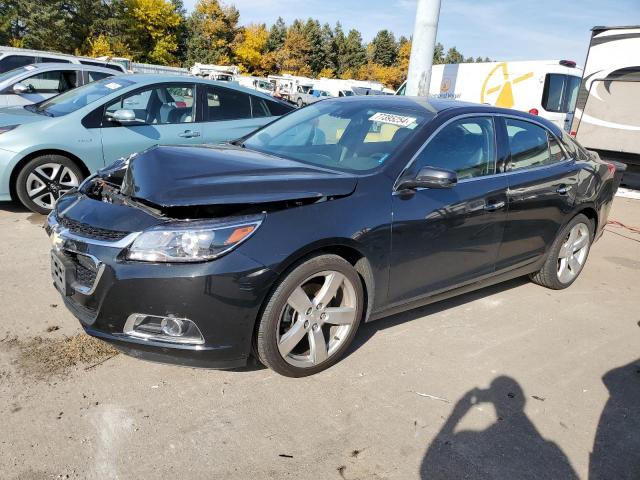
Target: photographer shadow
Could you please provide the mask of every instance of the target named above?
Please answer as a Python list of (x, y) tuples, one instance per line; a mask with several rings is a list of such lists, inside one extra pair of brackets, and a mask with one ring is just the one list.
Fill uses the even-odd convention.
[[(450, 416), (443, 427), (429, 447), (421, 464), (421, 478), (425, 480), (448, 479), (503, 478), (508, 479), (578, 479), (577, 475), (570, 464), (567, 457), (555, 443), (544, 439), (524, 412), (526, 398), (518, 382), (508, 376), (500, 376), (493, 380), (490, 387), (486, 390), (474, 389), (468, 392), (456, 403)], [(473, 406), (481, 403), (493, 404), (496, 412), (497, 421), (485, 430), (477, 431), (468, 430), (454, 431)]]

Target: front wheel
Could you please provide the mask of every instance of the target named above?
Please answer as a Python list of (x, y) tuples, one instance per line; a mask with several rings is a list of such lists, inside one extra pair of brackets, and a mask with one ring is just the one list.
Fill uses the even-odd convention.
[(353, 340), (363, 313), (364, 296), (362, 283), (358, 274), (349, 262), (336, 255), (321, 255), (303, 262), (286, 275), (269, 298), (259, 321), (255, 340), (257, 353), (260, 361), (278, 373), (290, 377), (303, 377), (322, 371), (335, 363), (345, 351)]
[(531, 275), (531, 279), (536, 283), (552, 289), (565, 289), (573, 283), (581, 272), (586, 262), (594, 235), (592, 222), (582, 213), (575, 217), (562, 229), (551, 247), (547, 258), (541, 270)]
[(16, 180), (16, 193), (21, 203), (30, 210), (42, 214), (48, 214), (54, 207), (56, 200), (74, 187), (78, 187), (84, 176), (79, 167), (70, 159), (61, 155), (43, 155), (30, 160), (19, 173)]
[(296, 103), (299, 108), (302, 108), (304, 105), (303, 100), (300, 98), (298, 98)]

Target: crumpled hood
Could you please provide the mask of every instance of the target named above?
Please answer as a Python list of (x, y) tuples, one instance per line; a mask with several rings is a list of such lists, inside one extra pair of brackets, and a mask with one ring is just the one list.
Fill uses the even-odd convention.
[(31, 112), (20, 106), (14, 106), (12, 107), (8, 107), (0, 108), (0, 126), (19, 125), (52, 119), (52, 117)]
[(202, 146), (198, 147), (182, 146), (159, 147), (151, 149), (131, 158), (122, 186), (122, 194), (162, 207), (175, 207), (240, 204), (255, 204), (302, 199), (349, 195), (354, 191), (358, 177), (229, 145), (225, 146)]

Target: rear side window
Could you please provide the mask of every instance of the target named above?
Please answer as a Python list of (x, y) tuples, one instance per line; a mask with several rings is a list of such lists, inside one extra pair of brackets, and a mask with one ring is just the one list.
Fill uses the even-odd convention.
[(492, 117), (472, 117), (454, 121), (443, 128), (425, 147), (418, 156), (416, 161), (418, 168), (428, 166), (456, 171), (459, 179), (465, 179), (494, 174), (496, 170), (496, 156), (494, 123)]
[(252, 118), (251, 110), (250, 95), (236, 90), (216, 86), (214, 87), (207, 87), (205, 111), (205, 117), (206, 121), (217, 121), (247, 119)]
[(272, 116), (280, 116), (290, 112), (293, 108), (293, 106), (289, 106), (285, 104), (278, 102), (265, 100)]
[(88, 74), (89, 82), (91, 82), (95, 81), (108, 77), (115, 75), (112, 73), (98, 72), (92, 71), (88, 71)]
[(31, 56), (13, 55), (9, 55), (0, 59), (0, 73), (3, 73), (12, 69), (31, 64), (36, 62), (36, 58)]
[(271, 114), (268, 108), (264, 99), (259, 98), (255, 96), (251, 96), (252, 112), (253, 118), (269, 117)]
[[(505, 119), (511, 156), (511, 160), (509, 168), (511, 171), (542, 166), (551, 164), (556, 161), (552, 155), (549, 147), (548, 134), (544, 128), (529, 122), (507, 118)], [(556, 142), (556, 156), (559, 150), (561, 160), (562, 152)]]
[(69, 60), (65, 59), (49, 57), (40, 57), (39, 60), (40, 63), (71, 63)]
[(547, 132), (551, 159), (552, 162), (558, 162), (563, 160), (564, 154), (560, 145), (558, 141), (554, 136)]

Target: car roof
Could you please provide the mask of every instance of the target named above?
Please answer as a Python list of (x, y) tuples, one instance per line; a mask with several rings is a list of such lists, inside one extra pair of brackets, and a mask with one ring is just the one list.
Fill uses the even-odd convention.
[(516, 110), (496, 107), (488, 104), (481, 104), (449, 99), (441, 99), (430, 97), (424, 97), (397, 95), (364, 95), (335, 98), (322, 101), (322, 103), (333, 102), (369, 103), (373, 107), (379, 107), (387, 104), (391, 107), (406, 109), (421, 113), (427, 113), (431, 115), (437, 115), (446, 112), (450, 116), (470, 113), (507, 115), (537, 122), (542, 124), (559, 136), (563, 135), (561, 129), (553, 123), (542, 117)]
[(87, 70), (108, 73), (117, 76), (119, 71), (111, 68), (101, 67), (92, 65), (61, 62), (43, 62), (41, 63), (33, 63), (35, 64), (25, 65), (31, 67), (29, 71), (39, 71), (62, 70)]
[(207, 84), (236, 90), (280, 103), (282, 102), (270, 96), (256, 90), (244, 87), (235, 82), (226, 82), (207, 79), (192, 75), (153, 74), (141, 74), (135, 73), (133, 74), (122, 74), (125, 78), (141, 85), (153, 83), (172, 82), (195, 82), (201, 84)]

